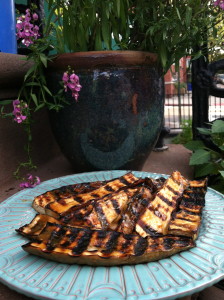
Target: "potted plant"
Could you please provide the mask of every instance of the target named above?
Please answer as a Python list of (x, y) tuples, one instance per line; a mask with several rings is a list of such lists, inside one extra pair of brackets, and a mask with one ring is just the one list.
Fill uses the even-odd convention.
[[(65, 143), (62, 149), (74, 164), (82, 170), (94, 169), (140, 168), (155, 143), (160, 131), (163, 120), (163, 75), (173, 63), (178, 64), (180, 58), (186, 55), (196, 58), (203, 55), (203, 45), (206, 37), (205, 30), (213, 31), (213, 35), (217, 34), (217, 25), (222, 19), (223, 1), (211, 1), (197, 0), (185, 1), (157, 0), (153, 1), (109, 0), (104, 1), (92, 0), (79, 0), (73, 1), (45, 0), (48, 15), (43, 19), (42, 34), (36, 24), (38, 17), (34, 6), (27, 10), (25, 16), (19, 17), (17, 25), (17, 37), (22, 44), (30, 49), (27, 59), (33, 61), (33, 65), (26, 74), (18, 98), (13, 102), (14, 108), (12, 114), (5, 114), (2, 107), (2, 114), (14, 117), (15, 121), (24, 126), (29, 136), (27, 149), (29, 160), (19, 166), (16, 175), (20, 174), (21, 166), (33, 168), (30, 152), (32, 114), (45, 106), (49, 109), (53, 127), (60, 144)], [(75, 150), (71, 153), (67, 153), (71, 147)], [(6, 101), (2, 104), (8, 104), (13, 101)], [(55, 76), (49, 80), (49, 74)], [(112, 79), (112, 84), (107, 83)], [(113, 71), (109, 70), (112, 65)], [(76, 120), (76, 124), (71, 123)]]

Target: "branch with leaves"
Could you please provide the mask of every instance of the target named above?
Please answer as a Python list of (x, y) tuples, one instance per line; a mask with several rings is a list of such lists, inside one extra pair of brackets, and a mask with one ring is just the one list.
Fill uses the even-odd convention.
[(203, 141), (201, 140), (191, 141), (186, 144), (185, 143), (185, 147), (194, 152), (193, 153), (190, 159), (190, 165), (195, 167), (195, 177), (198, 178), (206, 176), (209, 176), (209, 185), (223, 193), (224, 193), (224, 120), (217, 120), (210, 124), (210, 128), (198, 128), (198, 130), (204, 137)]

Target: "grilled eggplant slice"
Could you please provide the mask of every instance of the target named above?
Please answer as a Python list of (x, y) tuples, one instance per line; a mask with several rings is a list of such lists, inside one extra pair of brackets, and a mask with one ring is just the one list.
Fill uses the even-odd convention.
[(74, 211), (66, 215), (65, 217), (61, 218), (61, 222), (74, 226), (78, 225), (81, 226), (86, 226), (92, 228), (110, 230), (108, 229), (114, 230), (118, 227), (118, 223), (127, 208), (128, 204), (131, 200), (133, 195), (138, 189), (128, 189), (126, 190), (122, 190), (117, 193), (112, 193), (100, 200), (92, 201), (92, 203), (83, 208)]
[(37, 240), (22, 246), (25, 251), (48, 259), (70, 264), (76, 263), (80, 264), (109, 266), (113, 265), (132, 264), (148, 262), (164, 258), (179, 252), (194, 247), (194, 243), (192, 239), (187, 237), (167, 236), (154, 238), (150, 237), (144, 238), (136, 234), (123, 234), (115, 231), (95, 230), (91, 230), (87, 228), (77, 228), (55, 224), (47, 223), (46, 227), (38, 237), (37, 235)]
[(25, 236), (30, 239), (34, 239), (38, 236), (39, 236), (42, 231), (46, 228), (47, 223), (61, 224), (62, 226), (62, 223), (56, 219), (47, 215), (39, 214), (37, 214), (32, 220), (29, 224), (26, 224), (18, 229), (16, 229), (16, 232), (20, 233), (21, 235)]
[(122, 190), (119, 192), (110, 194), (102, 199), (93, 201), (88, 205), (84, 207), (74, 211), (61, 218), (62, 223), (65, 223), (71, 226), (76, 226), (89, 227), (95, 229), (113, 230), (117, 230), (124, 233), (132, 233), (134, 229), (135, 224), (137, 217), (143, 209), (152, 199), (152, 195), (149, 189), (142, 187), (138, 187), (136, 188), (130, 188)]
[(135, 230), (143, 237), (150, 235), (166, 235), (168, 232), (168, 228), (172, 213), (177, 209), (178, 205), (178, 201), (182, 195), (184, 190), (188, 185), (188, 181), (181, 176), (180, 172), (176, 171), (168, 178), (163, 186), (156, 195), (155, 199), (151, 202), (143, 213), (138, 220), (136, 226)]
[[(77, 193), (80, 189), (80, 183), (78, 186), (74, 185), (68, 191), (65, 187), (61, 188), (65, 192), (60, 193), (60, 189), (49, 191), (42, 195), (36, 197), (33, 202), (33, 208), (38, 212), (43, 214), (47, 214), (53, 217), (58, 218), (64, 215), (70, 211), (77, 209), (81, 206), (86, 205), (87, 202), (102, 198), (107, 195), (113, 192), (117, 192), (122, 189), (126, 188), (139, 183), (139, 179), (132, 174), (133, 173), (128, 173), (121, 177), (107, 182), (102, 182), (102, 184), (98, 182), (94, 184), (88, 183), (88, 184), (81, 184), (81, 189), (83, 189), (81, 193)], [(98, 186), (97, 189), (93, 187)], [(83, 186), (85, 187), (87, 185), (85, 189)]]
[(201, 223), (202, 215), (202, 210), (205, 204), (205, 194), (207, 190), (207, 179), (203, 180), (199, 181), (194, 180), (189, 182), (189, 187), (185, 190), (179, 206), (180, 210), (176, 212), (174, 216), (169, 225), (168, 230), (169, 234), (186, 236), (189, 236), (196, 240), (199, 230)]
[[(106, 181), (97, 181), (95, 182), (81, 183), (65, 186), (60, 187), (60, 188), (49, 191), (36, 197), (35, 198), (32, 205), (35, 210), (41, 214), (45, 214), (46, 213), (45, 208), (49, 203), (58, 202), (62, 201), (62, 205), (64, 199), (70, 199), (74, 201), (75, 196), (81, 193), (87, 193), (99, 188), (100, 187), (106, 184)], [(75, 201), (74, 204), (76, 203)]]
[(136, 178), (133, 174), (129, 173), (119, 178), (109, 181), (71, 185), (50, 191), (35, 198), (33, 203), (33, 207), (44, 214), (39, 214), (29, 223), (15, 230), (32, 241), (22, 247), (25, 251), (52, 260), (64, 263), (71, 263), (107, 266), (129, 264), (134, 264), (153, 261), (167, 257), (184, 250), (194, 247), (194, 241), (197, 237), (201, 222), (202, 210), (205, 204), (205, 195), (207, 187), (207, 181), (187, 181), (177, 170), (167, 179)]
[(153, 195), (149, 189), (145, 187), (141, 187), (135, 195), (133, 195), (131, 203), (130, 201), (125, 212), (123, 213), (121, 221), (117, 231), (121, 232), (125, 234), (130, 234), (134, 232), (135, 232), (135, 226), (138, 219), (141, 214), (146, 208), (153, 199)]

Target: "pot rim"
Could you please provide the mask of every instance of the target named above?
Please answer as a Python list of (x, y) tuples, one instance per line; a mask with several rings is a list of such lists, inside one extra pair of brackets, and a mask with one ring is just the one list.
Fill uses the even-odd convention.
[(86, 68), (90, 69), (104, 66), (127, 66), (158, 65), (158, 56), (154, 53), (142, 51), (120, 50), (106, 50), (104, 51), (92, 51), (69, 53), (65, 53), (57, 55), (49, 64), (48, 68), (51, 70), (66, 70), (70, 66), (76, 70), (78, 68)]

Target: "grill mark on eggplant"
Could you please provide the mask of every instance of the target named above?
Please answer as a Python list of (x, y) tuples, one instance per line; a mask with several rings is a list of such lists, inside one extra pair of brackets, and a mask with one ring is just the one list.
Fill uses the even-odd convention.
[(108, 254), (112, 252), (116, 246), (118, 238), (120, 235), (120, 233), (113, 231), (111, 233), (110, 231), (110, 236), (108, 241), (107, 242), (105, 246), (105, 248), (106, 249), (102, 250), (102, 253)]
[(194, 196), (196, 195), (192, 194), (190, 195), (192, 196), (186, 195), (184, 196), (181, 202), (181, 205), (188, 207), (195, 206), (203, 206), (205, 205), (205, 201), (203, 197), (204, 197), (204, 193), (203, 196), (200, 198)]
[(112, 186), (106, 185), (105, 188), (108, 192), (114, 192), (115, 191), (113, 187)]
[(155, 215), (164, 221), (167, 219), (167, 216), (163, 214), (159, 211), (157, 210), (155, 210), (154, 213)]
[(185, 238), (181, 237), (183, 238), (180, 237), (179, 239), (175, 240), (175, 245), (178, 247), (186, 247), (188, 244), (190, 240), (191, 242), (190, 238), (186, 237)]
[(95, 198), (96, 199), (100, 197), (100, 195), (96, 193), (91, 193), (92, 198), (94, 199)]
[(182, 208), (181, 211), (182, 212), (186, 214), (187, 215), (197, 216), (201, 214), (200, 213), (187, 210), (186, 207), (184, 208)]
[(177, 196), (178, 195), (179, 195), (178, 191), (174, 189), (173, 189), (171, 185), (167, 185), (167, 189), (173, 193), (173, 194)]
[(125, 177), (121, 177), (120, 179), (119, 177), (119, 181), (123, 184), (127, 186), (131, 184), (130, 183)]
[(91, 230), (85, 230), (83, 233), (83, 235), (78, 240), (77, 246), (72, 249), (72, 253), (76, 255), (80, 255), (82, 252), (86, 250), (88, 246), (91, 239), (91, 237), (93, 233)]
[(103, 181), (100, 181), (96, 182), (78, 183), (77, 184), (65, 186), (60, 187), (60, 188), (49, 191), (44, 194), (43, 194), (46, 198), (48, 193), (55, 198), (55, 201), (57, 201), (62, 198), (77, 197), (75, 196), (81, 193), (87, 193), (92, 191), (101, 186), (102, 186), (107, 182)]
[(147, 233), (151, 236), (153, 237), (158, 236), (162, 236), (161, 234), (156, 231), (142, 220), (138, 220), (138, 225)]
[(60, 225), (54, 230), (53, 230), (48, 241), (46, 245), (48, 246), (46, 247), (48, 251), (49, 251), (53, 250), (59, 241), (60, 241), (66, 230), (61, 226)]
[(97, 231), (97, 239), (101, 240), (105, 239), (107, 235), (107, 231), (102, 230), (98, 230), (100, 231)]
[(148, 240), (144, 238), (140, 237), (139, 238), (134, 248), (134, 253), (136, 256), (140, 256), (144, 254), (146, 249), (148, 245)]
[(163, 221), (165, 221), (167, 217), (167, 216), (162, 213), (158, 210), (160, 207), (160, 205), (157, 206), (157, 209), (154, 210), (152, 206), (149, 205), (147, 208), (149, 210), (157, 217)]
[(121, 211), (118, 203), (116, 199), (111, 199), (111, 202), (116, 213), (119, 215), (121, 214)]
[(123, 234), (124, 238), (124, 241), (121, 245), (121, 251), (123, 251), (128, 248), (131, 244), (133, 240), (133, 234)]
[(108, 225), (107, 219), (100, 204), (96, 202), (94, 207), (96, 212), (98, 215), (100, 221), (103, 228), (107, 228), (109, 224)]
[(170, 201), (168, 201), (170, 200), (161, 194), (159, 194), (157, 195), (160, 199), (161, 200), (167, 204), (168, 206), (173, 207), (173, 203)]
[(170, 250), (172, 247), (175, 241), (174, 239), (170, 237), (166, 237), (165, 239), (164, 237), (163, 245), (165, 250)]

